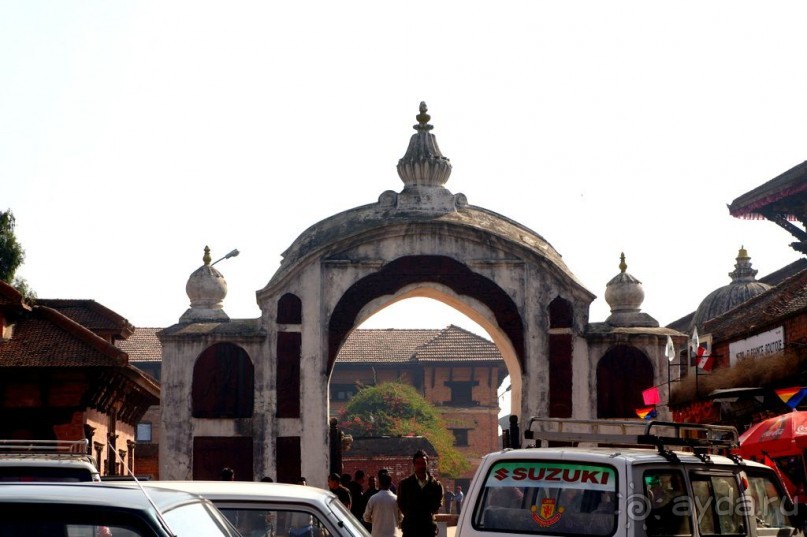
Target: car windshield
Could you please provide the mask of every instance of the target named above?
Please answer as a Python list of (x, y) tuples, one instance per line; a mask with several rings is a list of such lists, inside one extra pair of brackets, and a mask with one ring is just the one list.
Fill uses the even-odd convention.
[(616, 526), (616, 500), (617, 482), (615, 468), (603, 465), (541, 460), (503, 461), (492, 465), (484, 479), (480, 499), (475, 506), (472, 519), (474, 528), (488, 532), (511, 532), (541, 534), (582, 533), (589, 535), (604, 536), (612, 534)]
[(231, 502), (215, 501), (217, 507), (237, 530), (245, 537), (262, 537), (269, 535), (280, 537), (329, 537), (333, 536), (350, 537), (367, 537), (367, 532), (355, 519), (351, 513), (337, 500), (327, 506), (330, 511), (319, 511), (310, 505), (296, 505), (284, 503), (280, 505), (268, 505), (257, 502)]

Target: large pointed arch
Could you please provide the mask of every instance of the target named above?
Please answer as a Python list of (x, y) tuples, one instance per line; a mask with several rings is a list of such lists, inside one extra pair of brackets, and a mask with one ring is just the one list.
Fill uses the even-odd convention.
[(451, 258), (442, 256), (404, 256), (389, 263), (380, 270), (356, 282), (342, 296), (331, 315), (328, 328), (328, 358), (327, 371), (331, 370), (341, 345), (352, 329), (356, 327), (360, 312), (368, 303), (384, 295), (394, 295), (404, 287), (421, 282), (428, 282), (445, 286), (458, 295), (467, 296), (487, 306), (494, 315), (499, 327), (508, 336), (519, 364), (523, 366), (524, 344), (524, 330), (518, 310), (510, 297), (492, 281), (472, 271), (465, 265)]

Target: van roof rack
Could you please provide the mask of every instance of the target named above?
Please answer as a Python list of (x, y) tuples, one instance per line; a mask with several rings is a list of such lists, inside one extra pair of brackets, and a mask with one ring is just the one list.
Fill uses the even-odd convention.
[[(739, 446), (739, 436), (736, 428), (731, 426), (660, 421), (628, 420), (623, 421), (604, 419), (590, 420), (531, 417), (524, 432), (524, 438), (537, 440), (536, 446), (541, 446), (543, 441), (549, 441), (573, 443), (583, 442), (597, 444), (640, 447), (654, 447), (663, 455), (670, 453), (668, 446), (689, 449), (698, 454), (726, 452)], [(539, 424), (539, 430), (533, 430), (533, 424)]]
[(0, 439), (0, 454), (78, 454), (87, 455), (89, 444), (87, 439), (71, 441), (67, 440), (20, 440)]

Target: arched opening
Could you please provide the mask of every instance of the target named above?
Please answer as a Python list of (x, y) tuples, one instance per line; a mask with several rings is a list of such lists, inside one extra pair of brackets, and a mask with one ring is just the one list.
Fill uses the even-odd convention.
[[(455, 290), (463, 288), (463, 284), (445, 277), (438, 283), (422, 277), (422, 281), (393, 285), (394, 293), (374, 295), (366, 290), (372, 286), (355, 285), (352, 289), (366, 292), (352, 297), (363, 296), (364, 304), (353, 307), (355, 328), (346, 336), (331, 367), (329, 390), (330, 416), (339, 418), (339, 412), (362, 386), (375, 385), (396, 381), (412, 386), (437, 409), (453, 439), (455, 448), (469, 459), (470, 471), (451, 477), (452, 486), (467, 486), (478, 459), (478, 454), (499, 449), (500, 390), (508, 371), (513, 372), (519, 386), (521, 375), (520, 363), (507, 332), (497, 325), (497, 317), (483, 300), (486, 296), (478, 292), (476, 296), (460, 295)], [(357, 469), (373, 472), (372, 461), (365, 462), (363, 467), (350, 467), (351, 454), (348, 450), (342, 462), (347, 473)], [(509, 416), (512, 400), (508, 398), (503, 404)], [(497, 290), (487, 287), (487, 294), (495, 296)], [(368, 435), (354, 442), (373, 441)], [(464, 272), (452, 266), (455, 276)], [(408, 326), (403, 326), (399, 319), (408, 319)]]
[(405, 256), (388, 263), (380, 270), (358, 281), (347, 290), (336, 305), (329, 321), (328, 332), (328, 372), (332, 367), (340, 347), (350, 332), (371, 315), (397, 301), (416, 296), (424, 296), (434, 298), (451, 306), (465, 314), (488, 331), (498, 345), (497, 334), (508, 340), (507, 346), (512, 350), (520, 372), (523, 366), (524, 352), (524, 328), (518, 310), (510, 297), (492, 281), (474, 272), (465, 265), (449, 257), (437, 256)]
[(194, 364), (192, 390), (192, 416), (196, 418), (217, 419), (227, 419), (251, 417), (253, 413), (254, 383), (254, 369), (251, 359), (241, 347), (230, 343), (218, 343), (211, 346), (201, 353)]
[(651, 362), (644, 353), (633, 347), (625, 345), (617, 345), (608, 351), (597, 364), (597, 418), (636, 418), (636, 409), (645, 406), (642, 397), (642, 391), (653, 386), (653, 368)]

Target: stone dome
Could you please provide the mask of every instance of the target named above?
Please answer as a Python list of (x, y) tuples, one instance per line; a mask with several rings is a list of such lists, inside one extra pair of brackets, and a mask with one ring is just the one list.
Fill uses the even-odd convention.
[(620, 257), (620, 273), (609, 281), (606, 285), (605, 298), (611, 309), (611, 314), (605, 321), (608, 325), (626, 327), (658, 327), (659, 323), (649, 315), (640, 311), (645, 296), (641, 281), (626, 272), (627, 267), (624, 252)]
[(703, 333), (703, 325), (708, 321), (731, 310), (749, 299), (762, 293), (772, 288), (770, 285), (757, 281), (755, 277), (758, 271), (753, 269), (747, 251), (741, 246), (736, 259), (735, 270), (727, 274), (733, 279), (730, 283), (713, 291), (702, 300), (696, 311), (689, 328), (690, 334), (695, 327), (699, 333)]
[(186, 292), (190, 300), (190, 307), (180, 318), (179, 323), (213, 321), (228, 321), (229, 318), (223, 309), (223, 301), (227, 293), (227, 284), (222, 274), (211, 265), (210, 249), (206, 246), (204, 252), (203, 260), (204, 264), (191, 274), (186, 285)]

